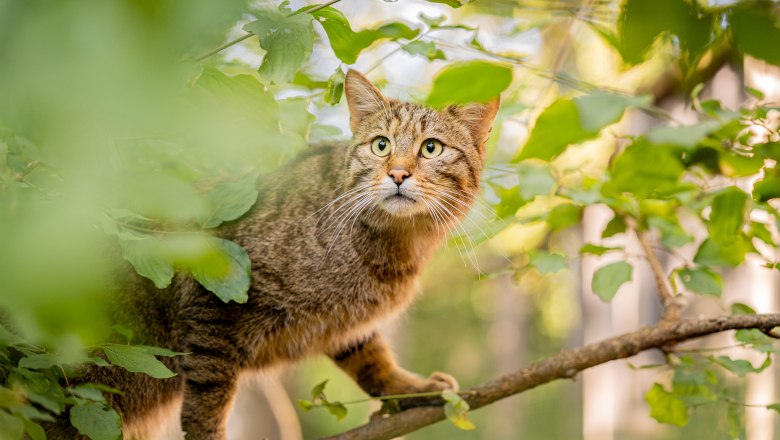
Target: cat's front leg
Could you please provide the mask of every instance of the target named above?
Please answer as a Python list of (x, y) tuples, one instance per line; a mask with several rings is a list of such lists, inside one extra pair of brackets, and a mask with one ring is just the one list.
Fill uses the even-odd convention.
[(184, 376), (184, 399), (181, 416), (181, 424), (187, 440), (225, 440), (227, 416), (236, 391), (237, 372), (236, 365), (227, 358), (213, 353), (203, 353), (193, 349), (193, 353), (185, 357), (182, 369)]
[[(350, 375), (361, 387), (364, 391), (373, 396), (381, 396), (422, 393), (449, 389), (457, 391), (458, 387), (457, 381), (450, 375), (436, 371), (429, 378), (422, 378), (399, 367), (396, 362), (392, 352), (383, 337), (376, 333), (367, 339), (356, 341), (337, 352), (329, 355), (337, 365)], [(420, 406), (424, 402), (435, 403), (437, 399), (404, 399), (399, 401), (402, 408), (414, 406)]]

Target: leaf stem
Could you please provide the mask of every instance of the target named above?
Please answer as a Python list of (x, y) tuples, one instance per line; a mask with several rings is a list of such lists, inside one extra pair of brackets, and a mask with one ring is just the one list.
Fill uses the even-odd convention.
[[(222, 45), (210, 51), (195, 58), (194, 61), (200, 61), (222, 51), (223, 50), (241, 42), (255, 35), (251, 33), (246, 33), (241, 36), (229, 41)], [(286, 16), (288, 18), (299, 14), (303, 12), (311, 13), (332, 5), (340, 1), (341, 0), (330, 0), (330, 1), (314, 6), (308, 9), (302, 8)]]

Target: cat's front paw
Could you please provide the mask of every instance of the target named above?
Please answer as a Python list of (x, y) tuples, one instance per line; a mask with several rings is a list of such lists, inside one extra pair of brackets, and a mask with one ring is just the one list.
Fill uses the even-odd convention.
[(446, 390), (459, 391), (459, 386), (457, 380), (452, 376), (446, 373), (436, 371), (427, 378), (423, 387), (423, 392), (430, 391), (442, 391)]

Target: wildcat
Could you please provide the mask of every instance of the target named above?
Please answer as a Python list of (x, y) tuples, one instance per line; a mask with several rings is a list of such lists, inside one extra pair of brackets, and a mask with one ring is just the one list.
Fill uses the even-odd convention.
[[(485, 147), (500, 102), (449, 107), (438, 110), (387, 98), (361, 74), (349, 70), (344, 83), (353, 137), (350, 145), (311, 148), (286, 167), (264, 178), (257, 203), (243, 218), (223, 227), (216, 233), (245, 247), (251, 259), (252, 282), (246, 304), (224, 303), (186, 275), (177, 275), (169, 288), (157, 290), (150, 281), (128, 272), (117, 295), (116, 320), (133, 329), (139, 342), (191, 354), (163, 360), (177, 376), (162, 381), (118, 368), (89, 367), (80, 381), (103, 383), (123, 391), (123, 395), (109, 395), (110, 402), (122, 417), (125, 439), (151, 439), (162, 409), (181, 406), (181, 425), (187, 439), (225, 439), (225, 424), (240, 374), (292, 363), (307, 355), (326, 354), (371, 396), (399, 394), (458, 388), (455, 379), (441, 372), (423, 379), (399, 367), (377, 327), (381, 322), (404, 310), (415, 297), (420, 273), (450, 228), (464, 216), (479, 190)], [(49, 428), (49, 439), (71, 439), (79, 436), (63, 424)]]

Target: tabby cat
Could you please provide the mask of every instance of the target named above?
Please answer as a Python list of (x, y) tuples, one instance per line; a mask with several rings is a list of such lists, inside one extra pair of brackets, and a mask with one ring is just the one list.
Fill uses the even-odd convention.
[[(137, 341), (192, 354), (164, 360), (179, 375), (162, 381), (118, 368), (90, 367), (80, 380), (103, 383), (124, 391), (108, 398), (122, 418), (126, 439), (153, 439), (166, 409), (181, 409), (181, 425), (187, 439), (225, 439), (226, 420), (241, 373), (288, 364), (310, 355), (326, 354), (372, 396), (458, 388), (453, 377), (439, 372), (423, 379), (399, 367), (377, 327), (380, 323), (404, 310), (416, 295), (420, 273), (450, 228), (464, 216), (479, 190), (486, 143), (499, 105), (498, 99), (488, 103), (432, 109), (387, 98), (359, 72), (351, 71), (346, 76), (345, 89), (353, 135), (351, 145), (314, 147), (274, 174), (264, 178), (257, 204), (242, 219), (222, 227), (217, 234), (241, 244), (250, 254), (252, 281), (247, 304), (224, 303), (186, 275), (177, 275), (169, 289), (158, 290), (147, 280), (129, 273), (118, 296), (117, 320), (135, 331)], [(50, 428), (49, 438), (74, 439), (76, 433), (64, 424)]]

